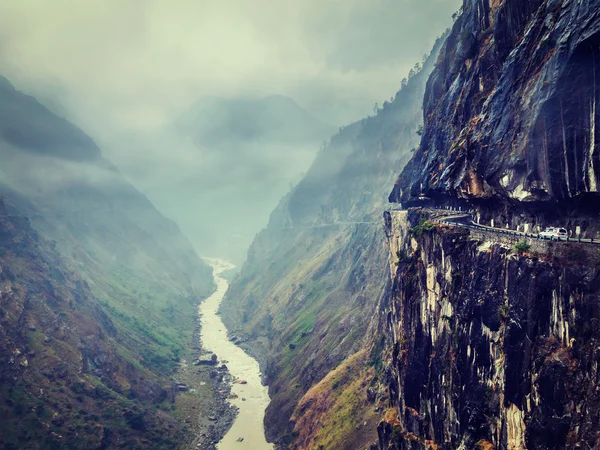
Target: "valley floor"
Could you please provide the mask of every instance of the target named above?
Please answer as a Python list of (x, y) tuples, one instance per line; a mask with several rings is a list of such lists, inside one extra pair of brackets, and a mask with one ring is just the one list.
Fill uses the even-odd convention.
[[(200, 340), (204, 359), (208, 352), (217, 356), (218, 360), (214, 365), (195, 365), (187, 362), (183, 362), (179, 374), (179, 382), (184, 383), (191, 389), (179, 397), (182, 411), (192, 430), (193, 441), (189, 443), (191, 448), (228, 450), (233, 448), (237, 449), (268, 450), (273, 449), (272, 445), (266, 442), (263, 422), (265, 409), (269, 403), (268, 388), (262, 385), (260, 368), (257, 361), (246, 353), (229, 338), (227, 329), (218, 315), (218, 309), (228, 287), (227, 281), (219, 275), (235, 266), (225, 261), (214, 259), (206, 260), (212, 266), (217, 289), (209, 298), (202, 302), (199, 308), (199, 319), (201, 323)], [(212, 397), (203, 392), (211, 389), (217, 390), (213, 401), (202, 400)], [(199, 401), (202, 412), (196, 410)]]

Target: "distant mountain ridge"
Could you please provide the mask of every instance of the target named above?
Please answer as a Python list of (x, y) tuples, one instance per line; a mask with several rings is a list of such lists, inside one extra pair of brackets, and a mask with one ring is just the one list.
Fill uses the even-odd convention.
[(175, 121), (174, 126), (178, 130), (193, 136), (196, 144), (207, 146), (222, 146), (226, 144), (245, 140), (262, 142), (295, 143), (311, 141), (317, 135), (323, 135), (332, 127), (317, 119), (300, 106), (291, 98), (281, 95), (272, 95), (260, 98), (238, 98), (204, 97), (194, 104), (191, 108)]
[(83, 161), (90, 161), (100, 158), (101, 154), (100, 149), (93, 140), (78, 128), (66, 120), (55, 115), (33, 97), (21, 93), (4, 77), (0, 76), (0, 137), (6, 142), (23, 150), (35, 153), (72, 160)]

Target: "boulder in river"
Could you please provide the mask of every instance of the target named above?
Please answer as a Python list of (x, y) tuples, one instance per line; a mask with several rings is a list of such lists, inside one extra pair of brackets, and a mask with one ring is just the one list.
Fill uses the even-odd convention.
[(193, 364), (197, 366), (206, 365), (213, 365), (211, 366), (217, 365), (217, 358), (216, 354), (209, 354), (211, 355), (202, 356)]

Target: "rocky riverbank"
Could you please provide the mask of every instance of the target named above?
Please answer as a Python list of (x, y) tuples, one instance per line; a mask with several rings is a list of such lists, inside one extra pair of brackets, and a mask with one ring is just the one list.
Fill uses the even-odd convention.
[(173, 384), (171, 394), (171, 400), (174, 404), (176, 417), (183, 422), (187, 432), (188, 439), (182, 443), (181, 448), (204, 450), (215, 450), (217, 444), (232, 426), (236, 416), (237, 408), (231, 405), (228, 400), (231, 396), (231, 387), (234, 380), (226, 366), (227, 360), (219, 360), (217, 355), (206, 353), (203, 348), (200, 337), (201, 333), (201, 317), (199, 314), (192, 343), (191, 360), (182, 359), (178, 370), (173, 379)]
[(207, 365), (197, 365), (193, 362), (187, 361), (182, 361), (173, 388), (176, 393), (176, 402), (179, 413), (180, 419), (184, 421), (190, 437), (189, 441), (185, 443), (184, 447), (203, 450), (216, 450), (216, 445), (225, 435), (235, 420), (237, 408), (231, 405), (228, 400), (231, 396), (231, 385), (234, 380), (223, 361), (217, 360), (215, 364)]

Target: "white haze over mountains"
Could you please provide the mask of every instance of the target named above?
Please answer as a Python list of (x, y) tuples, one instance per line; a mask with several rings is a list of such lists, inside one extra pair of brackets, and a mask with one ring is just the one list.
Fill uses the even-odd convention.
[(201, 253), (241, 259), (254, 233), (258, 231), (279, 199), (310, 165), (321, 143), (334, 129), (369, 114), (375, 102), (381, 103), (396, 92), (407, 73), (451, 23), (451, 14), (460, 6), (460, 0), (220, 0), (80, 0), (3, 0), (0, 4), (0, 71), (19, 89), (33, 95), (59, 115), (68, 118), (94, 138), (107, 156), (164, 212), (176, 220)]

